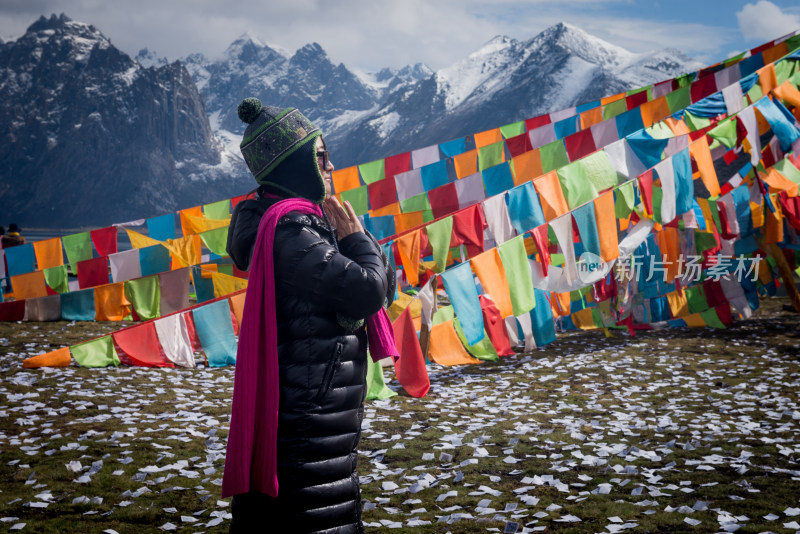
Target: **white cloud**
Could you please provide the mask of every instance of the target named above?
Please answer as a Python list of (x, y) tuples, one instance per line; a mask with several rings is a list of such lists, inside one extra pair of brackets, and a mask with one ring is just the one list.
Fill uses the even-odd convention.
[(777, 38), (800, 28), (800, 17), (782, 11), (780, 7), (766, 0), (760, 0), (754, 4), (745, 4), (736, 15), (741, 33), (748, 41), (754, 41), (765, 42)]

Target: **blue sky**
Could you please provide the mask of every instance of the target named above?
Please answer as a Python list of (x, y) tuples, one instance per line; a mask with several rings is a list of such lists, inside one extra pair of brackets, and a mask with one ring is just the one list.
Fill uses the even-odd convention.
[(563, 20), (607, 41), (634, 52), (673, 47), (708, 64), (800, 28), (800, 4), (795, 0), (662, 0), (637, 2), (632, 0), (392, 0), (250, 0), (225, 3), (214, 0), (139, 0), (132, 2), (101, 0), (3, 0), (0, 4), (0, 35), (4, 40), (15, 39), (42, 14), (65, 13), (73, 19), (94, 24), (121, 49), (134, 55), (145, 46), (172, 60), (197, 51), (212, 57), (219, 56), (232, 41), (246, 33), (267, 43), (279, 45), (291, 51), (311, 42), (319, 42), (334, 62), (367, 71), (422, 62), (434, 69), (444, 68), (469, 54), (498, 34), (524, 40)]

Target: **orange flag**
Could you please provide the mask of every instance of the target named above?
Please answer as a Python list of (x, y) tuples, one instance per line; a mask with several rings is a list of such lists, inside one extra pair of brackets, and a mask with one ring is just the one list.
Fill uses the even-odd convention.
[(720, 194), (719, 181), (714, 166), (708, 143), (707, 137), (704, 135), (689, 145), (690, 154), (696, 164), (702, 180), (711, 197), (714, 197)]
[(37, 270), (43, 271), (45, 269), (63, 265), (63, 256), (61, 239), (57, 237), (50, 239), (39, 241), (33, 243), (37, 264)]
[(131, 313), (131, 304), (126, 297), (124, 293), (124, 282), (111, 284), (95, 287), (94, 290), (95, 310), (96, 312), (95, 321), (121, 321)]
[(42, 297), (47, 295), (45, 276), (43, 271), (35, 271), (10, 277), (15, 299), (19, 301), (30, 298)]
[(481, 363), (481, 361), (469, 355), (462, 344), (456, 332), (451, 318), (451, 320), (432, 326), (430, 337), (429, 356), (431, 360), (439, 364), (448, 366), (466, 364), (474, 364)]
[(540, 152), (537, 148), (523, 153), (517, 156), (512, 159), (513, 163), (514, 174), (513, 179), (516, 186), (532, 180), (542, 174), (542, 168)]
[(23, 368), (57, 367), (65, 367), (70, 365), (71, 359), (69, 347), (62, 347), (60, 349), (28, 358), (23, 361)]
[(186, 215), (188, 215), (201, 218), (205, 217), (202, 211), (202, 206), (194, 206), (196, 207), (189, 208), (179, 211), (180, 218), (182, 231), (184, 236), (192, 235), (193, 231), (192, 225)]
[(533, 180), (534, 186), (539, 195), (544, 216), (546, 221), (554, 219), (568, 212), (569, 208), (563, 193), (556, 171), (551, 171)]
[(500, 128), (496, 128), (489, 130), (485, 131), (474, 134), (475, 146), (479, 149), (485, 146), (498, 142), (503, 141), (503, 137)]
[(235, 317), (238, 324), (241, 325), (246, 294), (247, 293), (243, 292), (236, 295), (232, 295), (229, 299), (230, 305)]
[(763, 94), (766, 95), (771, 91), (777, 87), (777, 78), (774, 64), (768, 64), (757, 71), (759, 78), (759, 83)]
[(609, 191), (594, 200), (595, 217), (601, 254), (602, 259), (607, 262), (617, 258), (619, 254), (617, 227), (613, 191)]
[(430, 381), (422, 352), (411, 315), (410, 305), (400, 315), (393, 324), (396, 345), (399, 351), (399, 356), (394, 364), (397, 380), (411, 396), (420, 398), (426, 395), (430, 387)]
[(798, 184), (781, 175), (774, 167), (769, 169), (769, 172), (765, 175), (761, 174), (762, 179), (773, 189), (777, 191), (787, 191), (788, 197), (794, 197), (798, 196)]
[(661, 96), (659, 98), (646, 102), (640, 106), (642, 120), (645, 127), (650, 127), (655, 123), (667, 117), (671, 114), (667, 101), (666, 96)]
[(791, 82), (787, 80), (775, 89), (774, 92), (779, 98), (785, 101), (795, 108), (800, 108), (800, 91)]
[(332, 179), (334, 187), (336, 193), (339, 193), (360, 187), (361, 185), (359, 178), (358, 168), (355, 166), (350, 167), (339, 170), (334, 170), (332, 173)]
[(493, 248), (474, 257), (470, 261), (473, 270), (480, 280), (485, 292), (491, 297), (500, 312), (502, 317), (513, 315), (511, 299), (506, 279), (505, 272), (501, 259), (496, 248)]
[(679, 232), (677, 228), (664, 226), (662, 230), (655, 235), (661, 252), (666, 274), (666, 282), (670, 283), (678, 276), (680, 268), (679, 262), (681, 253), (679, 238)]
[(197, 234), (171, 240), (167, 240), (172, 258), (171, 269), (174, 270), (201, 263), (201, 250), (202, 244), (201, 237)]
[(420, 245), (420, 230), (416, 230), (396, 239), (401, 261), (404, 269), (405, 275), (411, 285), (415, 287), (419, 284)]
[(457, 155), (453, 157), (456, 174), (459, 179), (469, 176), (477, 172), (477, 158), (478, 150), (471, 150)]

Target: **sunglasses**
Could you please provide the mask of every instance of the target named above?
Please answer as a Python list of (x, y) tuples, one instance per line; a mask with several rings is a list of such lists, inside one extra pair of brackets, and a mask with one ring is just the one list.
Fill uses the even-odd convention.
[(323, 151), (317, 151), (316, 155), (317, 155), (318, 158), (322, 158), (322, 168), (326, 170), (330, 161), (329, 157), (329, 153), (328, 149)]

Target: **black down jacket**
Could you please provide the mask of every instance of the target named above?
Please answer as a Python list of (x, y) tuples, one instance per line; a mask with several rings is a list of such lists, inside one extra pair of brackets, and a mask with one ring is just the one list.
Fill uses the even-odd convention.
[[(356, 471), (357, 453), (366, 390), (367, 336), (363, 326), (352, 329), (342, 326), (375, 313), (394, 296), (394, 272), (373, 237), (365, 233), (353, 234), (339, 241), (337, 253), (335, 232), (319, 217), (292, 212), (278, 222), (274, 250), (280, 393), (278, 439), (278, 471), (279, 495), (277, 499), (253, 492), (233, 497), (231, 532), (299, 532), (351, 533), (362, 532), (360, 490)], [(231, 226), (232, 245), (246, 250), (246, 243), (237, 243), (237, 229)], [(263, 198), (248, 206), (257, 211), (267, 207)], [(244, 235), (253, 229), (239, 228), (239, 234)]]

